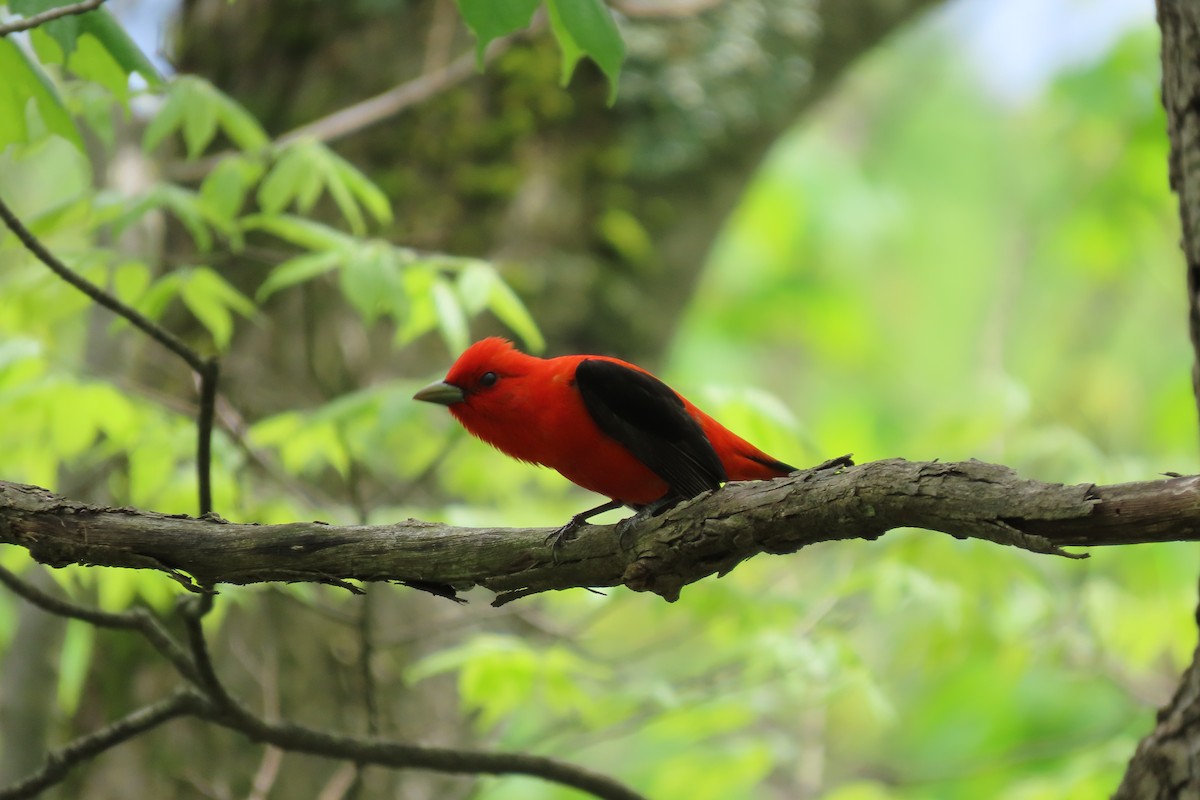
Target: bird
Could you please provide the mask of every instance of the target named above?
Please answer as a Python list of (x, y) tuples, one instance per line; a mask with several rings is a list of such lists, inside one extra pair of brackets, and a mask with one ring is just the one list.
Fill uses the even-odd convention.
[(625, 506), (638, 513), (629, 521), (661, 512), (683, 500), (720, 488), (725, 482), (770, 479), (788, 475), (796, 469), (742, 439), (643, 368), (613, 357), (594, 355), (568, 355), (545, 359), (520, 352), (507, 338), (489, 337), (470, 345), (451, 366), (445, 378), (416, 391), (413, 399), (443, 405), (468, 432), (513, 458), (554, 469), (574, 484), (608, 498), (608, 502), (578, 514), (552, 536), (555, 548), (593, 515)]

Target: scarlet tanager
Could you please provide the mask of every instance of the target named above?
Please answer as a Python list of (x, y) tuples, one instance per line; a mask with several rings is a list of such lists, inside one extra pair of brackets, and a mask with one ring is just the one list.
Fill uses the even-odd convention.
[(576, 485), (610, 498), (611, 502), (577, 515), (562, 531), (567, 532), (598, 512), (626, 506), (649, 514), (732, 481), (768, 479), (787, 475), (795, 469), (763, 452), (730, 431), (644, 369), (612, 357), (573, 355), (544, 359), (518, 352), (508, 340), (491, 336), (472, 345), (455, 361), (445, 378), (418, 391), (413, 399), (445, 405), (470, 433), (516, 459), (553, 468)]

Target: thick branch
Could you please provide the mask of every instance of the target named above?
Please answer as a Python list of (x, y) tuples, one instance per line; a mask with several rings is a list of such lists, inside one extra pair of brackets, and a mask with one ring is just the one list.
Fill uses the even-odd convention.
[(53, 567), (71, 564), (161, 569), (178, 578), (188, 575), (200, 586), (278, 581), (390, 580), (466, 588), (479, 584), (501, 594), (497, 602), (552, 589), (622, 585), (675, 600), (683, 586), (715, 573), (722, 574), (756, 553), (790, 553), (812, 543), (856, 538), (873, 539), (897, 527), (916, 527), (1064, 556), (1063, 546), (1099, 546), (1200, 539), (1200, 475), (1107, 486), (1051, 484), (1022, 479), (1006, 467), (977, 462), (925, 463), (894, 459), (853, 466), (843, 459), (775, 481), (735, 483), (643, 522), (619, 535), (615, 526), (589, 526), (554, 554), (544, 541), (547, 529), (462, 528), (411, 520), (384, 526), (333, 526), (318, 522), (263, 526), (86, 505), (31, 486), (0, 482), (0, 542), (26, 547), (34, 558)]

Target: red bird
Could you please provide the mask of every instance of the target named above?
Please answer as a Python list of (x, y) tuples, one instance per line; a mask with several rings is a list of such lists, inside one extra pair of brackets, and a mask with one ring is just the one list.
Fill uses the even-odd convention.
[(494, 336), (475, 343), (458, 358), (444, 380), (418, 390), (413, 399), (443, 404), (470, 433), (516, 459), (553, 468), (573, 483), (609, 498), (613, 501), (575, 516), (564, 532), (595, 514), (624, 505), (649, 514), (732, 481), (768, 479), (787, 475), (795, 469), (763, 452), (730, 431), (645, 370), (624, 361), (604, 356), (574, 355), (543, 359), (518, 352), (509, 341)]

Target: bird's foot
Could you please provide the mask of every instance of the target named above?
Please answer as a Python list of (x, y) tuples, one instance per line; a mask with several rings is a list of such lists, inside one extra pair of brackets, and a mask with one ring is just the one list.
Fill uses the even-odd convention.
[(619, 546), (623, 549), (630, 549), (626, 544), (626, 537), (632, 532), (645, 520), (658, 516), (673, 507), (680, 502), (680, 498), (674, 497), (664, 497), (638, 509), (635, 514), (620, 521), (615, 526), (618, 537)]
[(584, 526), (591, 517), (603, 512), (619, 508), (623, 505), (617, 501), (612, 501), (576, 514), (563, 526), (553, 531), (545, 537), (544, 544), (551, 548), (552, 559), (554, 564), (559, 564), (559, 553), (562, 546), (575, 538), (580, 528)]
[(558, 556), (561, 548), (564, 544), (576, 538), (579, 529), (586, 524), (586, 519), (581, 513), (574, 516), (564, 525), (545, 536), (544, 544), (550, 547), (553, 563), (558, 564), (559, 560)]

